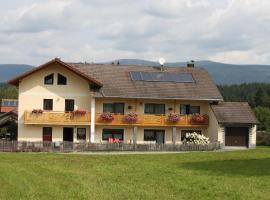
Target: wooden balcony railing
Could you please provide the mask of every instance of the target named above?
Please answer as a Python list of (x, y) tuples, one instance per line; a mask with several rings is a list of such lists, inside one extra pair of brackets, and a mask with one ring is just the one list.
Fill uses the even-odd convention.
[(177, 122), (171, 122), (168, 120), (168, 116), (164, 115), (156, 115), (144, 114), (138, 115), (138, 119), (135, 123), (130, 123), (125, 121), (125, 116), (122, 114), (114, 114), (113, 116), (113, 120), (111, 121), (105, 121), (100, 118), (101, 113), (97, 113), (95, 116), (95, 121), (96, 125), (127, 125), (148, 126), (167, 126), (188, 127), (206, 127), (210, 124), (208, 119), (204, 122), (197, 122), (197, 123), (192, 120), (192, 115), (182, 115), (180, 116), (180, 120)]
[(72, 112), (49, 112), (37, 113), (33, 113), (30, 111), (26, 111), (24, 117), (24, 124), (39, 124), (58, 125), (89, 125), (90, 127), (90, 112), (88, 112), (85, 114), (81, 115), (75, 114)]

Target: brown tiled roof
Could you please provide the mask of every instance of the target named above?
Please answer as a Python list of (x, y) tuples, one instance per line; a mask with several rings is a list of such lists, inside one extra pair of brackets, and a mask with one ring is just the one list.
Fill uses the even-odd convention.
[(130, 77), (130, 71), (159, 72), (161, 71), (157, 67), (139, 66), (132, 66), (130, 65), (126, 66), (120, 65), (98, 64), (76, 63), (68, 63), (72, 66), (83, 73), (97, 80), (103, 84), (103, 86), (100, 93), (96, 93), (96, 96), (114, 97), (135, 98), (149, 98), (166, 99), (209, 100), (224, 100), (212, 79), (206, 70), (202, 68), (172, 67), (168, 67), (165, 72), (178, 73), (191, 73), (196, 83), (187, 83), (165, 82), (132, 81)]
[(217, 105), (211, 105), (213, 112), (216, 117), (217, 121), (222, 124), (222, 123), (227, 124), (233, 123), (242, 124), (254, 124), (258, 123), (258, 122), (252, 110), (248, 104), (247, 102), (221, 102)]
[(18, 85), (20, 80), (37, 71), (52, 64), (57, 64), (70, 70), (87, 80), (101, 87), (100, 91), (95, 93), (95, 96), (100, 97), (112, 97), (135, 98), (172, 99), (197, 100), (224, 101), (214, 82), (206, 70), (202, 68), (172, 67), (167, 67), (166, 72), (177, 73), (191, 73), (195, 81), (196, 82), (190, 83), (164, 82), (132, 81), (130, 77), (130, 72), (133, 71), (156, 72), (161, 72), (157, 67), (139, 66), (135, 66), (127, 65), (129, 66), (118, 65), (100, 64), (78, 63), (66, 63), (57, 58), (56, 58), (48, 62), (24, 73), (25, 74), (20, 75), (9, 81), (10, 84)]
[(1, 126), (8, 122), (13, 121), (17, 123), (18, 119), (18, 115), (17, 110), (15, 110), (8, 112), (4, 113), (0, 113), (0, 126)]

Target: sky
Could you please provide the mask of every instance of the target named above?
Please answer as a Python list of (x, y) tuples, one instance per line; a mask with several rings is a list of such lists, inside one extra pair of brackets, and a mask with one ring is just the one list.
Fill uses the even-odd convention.
[(165, 58), (167, 62), (198, 60), (210, 60), (220, 62), (238, 64), (270, 64), (270, 0), (264, 0), (105, 0), (14, 0), (10, 1), (0, 0), (0, 63), (20, 63), (36, 65), (41, 64), (53, 58), (58, 57), (67, 62), (99, 62), (115, 60), (122, 58), (133, 58), (157, 61), (161, 57)]

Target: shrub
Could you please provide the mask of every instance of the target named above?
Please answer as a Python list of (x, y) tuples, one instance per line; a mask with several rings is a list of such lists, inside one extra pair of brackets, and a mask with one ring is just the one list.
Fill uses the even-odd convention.
[(100, 116), (101, 120), (106, 121), (112, 121), (114, 118), (113, 114), (109, 112), (103, 112)]
[(198, 134), (195, 132), (191, 133), (187, 133), (183, 141), (184, 144), (206, 144), (210, 143), (209, 138), (201, 134)]
[(179, 121), (180, 119), (180, 115), (176, 113), (170, 113), (168, 116), (168, 121), (171, 122), (175, 123)]
[(124, 119), (126, 121), (124, 122), (132, 123), (136, 123), (138, 119), (138, 115), (136, 113), (132, 112), (128, 113), (130, 114), (125, 115)]

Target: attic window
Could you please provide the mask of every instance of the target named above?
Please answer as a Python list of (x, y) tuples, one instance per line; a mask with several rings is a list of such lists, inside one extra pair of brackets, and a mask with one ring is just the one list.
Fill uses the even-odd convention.
[(51, 75), (47, 75), (44, 79), (44, 84), (47, 85), (53, 85), (54, 79), (54, 74), (49, 74)]
[(64, 76), (60, 74), (58, 74), (58, 78), (57, 83), (59, 85), (67, 85), (67, 78)]

